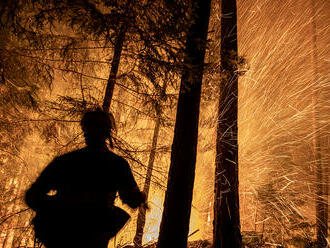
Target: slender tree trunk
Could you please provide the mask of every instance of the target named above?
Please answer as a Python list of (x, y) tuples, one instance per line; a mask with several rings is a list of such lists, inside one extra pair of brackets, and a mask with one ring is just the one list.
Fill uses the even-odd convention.
[[(110, 73), (108, 79), (104, 98), (102, 107), (104, 112), (109, 112), (110, 107), (116, 81), (116, 79), (119, 67), (121, 55), (125, 39), (126, 34), (129, 24), (127, 23), (122, 23), (120, 26), (117, 36), (115, 40), (113, 59), (112, 60)], [(128, 11), (130, 11), (131, 6), (133, 2), (133, 0), (128, 0), (125, 9), (126, 9), (125, 14), (127, 15)]]
[[(153, 134), (151, 150), (149, 156), (149, 160), (147, 168), (146, 176), (144, 184), (143, 191), (145, 194), (147, 199), (148, 199), (153, 169), (154, 162), (155, 158), (158, 139), (161, 123), (161, 114), (162, 112), (161, 101), (163, 101), (166, 96), (166, 92), (167, 84), (165, 81), (161, 91), (163, 93), (160, 98), (159, 101), (155, 107), (156, 116), (157, 116), (156, 120)], [(134, 239), (134, 246), (137, 248), (142, 247), (142, 240), (146, 217), (146, 209), (141, 207), (139, 210), (137, 220), (137, 226), (136, 233)]]
[(116, 108), (115, 109), (114, 117), (117, 123), (119, 124), (121, 119), (121, 116), (123, 109), (122, 105), (120, 101), (120, 97), (124, 94), (124, 90), (120, 87), (118, 87), (118, 96), (119, 96)]
[(112, 59), (110, 74), (108, 78), (105, 94), (102, 107), (105, 112), (109, 112), (110, 107), (112, 98), (117, 75), (120, 62), (120, 59), (123, 46), (125, 38), (126, 30), (126, 26), (122, 25), (119, 32), (118, 36), (116, 38), (115, 42), (113, 60)]
[(316, 226), (317, 238), (317, 248), (323, 248), (327, 247), (328, 225), (328, 188), (327, 175), (323, 169), (322, 162), (321, 145), (319, 132), (319, 128), (318, 121), (319, 123), (317, 104), (319, 97), (320, 97), (316, 85), (317, 80), (318, 82), (318, 62), (317, 43), (316, 22), (315, 18), (316, 14), (315, 8), (314, 1), (311, 1), (312, 8), (312, 38), (313, 48), (312, 58), (314, 78), (314, 91), (312, 95), (313, 113), (313, 147), (313, 153), (314, 159), (316, 166)]
[[(155, 124), (152, 142), (152, 146), (151, 151), (149, 155), (149, 159), (146, 176), (143, 190), (144, 194), (145, 192), (146, 198), (148, 198), (149, 193), (152, 174), (153, 168), (156, 152), (157, 142), (159, 134), (160, 128), (161, 119), (159, 115), (158, 114)], [(136, 233), (134, 239), (134, 246), (138, 248), (138, 247), (142, 247), (142, 240), (146, 217), (146, 212), (145, 208), (141, 207), (139, 210), (137, 220), (137, 228)]]
[(187, 248), (187, 242), (189, 227), (195, 170), (197, 144), (199, 112), (201, 89), (207, 35), (210, 10), (210, 0), (193, 0), (193, 11), (192, 16), (195, 19), (188, 31), (186, 43), (185, 57), (184, 62), (186, 67), (183, 71), (177, 108), (176, 120), (171, 155), (171, 161), (166, 192), (157, 248)]
[(237, 69), (237, 56), (238, 52), (237, 45), (237, 27), (236, 0), (222, 1), (221, 12), (222, 19), (221, 20), (221, 72), (220, 93), (218, 109), (217, 139), (216, 148), (215, 192), (214, 213), (214, 231), (213, 242), (214, 248), (236, 248), (241, 247), (240, 220), (239, 209), (238, 176), (238, 153), (237, 130), (237, 109), (238, 79), (236, 71)]

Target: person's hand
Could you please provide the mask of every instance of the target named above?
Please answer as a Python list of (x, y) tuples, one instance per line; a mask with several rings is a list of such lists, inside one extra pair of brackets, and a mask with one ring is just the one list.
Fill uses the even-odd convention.
[(142, 199), (142, 203), (141, 203), (140, 207), (144, 209), (142, 210), (149, 210), (149, 207), (147, 202), (147, 198), (144, 192), (141, 192)]
[(149, 206), (147, 202), (144, 202), (142, 205), (142, 206), (145, 210), (149, 210)]
[(149, 210), (149, 207), (147, 202), (145, 202), (141, 204), (140, 207), (145, 211)]

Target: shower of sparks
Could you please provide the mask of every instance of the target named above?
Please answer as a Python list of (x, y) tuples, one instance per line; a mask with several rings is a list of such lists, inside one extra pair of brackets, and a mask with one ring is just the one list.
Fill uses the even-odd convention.
[[(258, 1), (253, 3), (246, 1), (239, 1), (239, 43), (240, 55), (246, 57), (249, 69), (244, 76), (240, 78), (239, 89), (239, 152), (242, 230), (255, 230), (264, 233), (266, 238), (281, 243), (294, 237), (315, 239), (311, 230), (315, 222), (315, 213), (316, 185), (320, 183), (327, 184), (327, 180), (316, 182), (316, 163), (313, 152), (313, 141), (315, 137), (321, 141), (321, 162), (324, 174), (324, 179), (328, 177), (329, 157), (329, 130), (330, 109), (329, 94), (330, 90), (329, 65), (325, 60), (329, 55), (329, 35), (330, 27), (325, 24), (328, 17), (324, 11), (327, 6), (322, 6), (322, 1), (318, 1), (316, 15), (313, 17), (312, 1)], [(312, 119), (315, 113), (318, 117), (316, 130)], [(318, 53), (318, 61), (313, 61), (313, 53)], [(313, 28), (313, 21), (317, 25), (316, 34)], [(317, 39), (314, 47), (313, 40), (314, 34)], [(303, 223), (308, 224), (301, 228), (297, 227)], [(274, 232), (275, 228), (281, 231)]]
[[(241, 70), (246, 72), (239, 80), (239, 104), (238, 119), (239, 139), (240, 201), (241, 224), (243, 233), (247, 231), (262, 232), (267, 242), (280, 244), (291, 242), (293, 238), (315, 240), (315, 214), (316, 188), (320, 183), (328, 187), (330, 144), (329, 138), (330, 124), (330, 80), (329, 76), (330, 34), (328, 4), (321, 1), (315, 2), (316, 12), (313, 16), (311, 1), (242, 1), (238, 2), (238, 36), (239, 55), (246, 59), (246, 63)], [(209, 217), (213, 210), (209, 205), (213, 200), (213, 174), (214, 152), (204, 150), (215, 142), (214, 121), (215, 105), (205, 104), (202, 108), (200, 139), (199, 167), (197, 169), (195, 204), (200, 206), (201, 216)], [(323, 182), (317, 182), (316, 169), (317, 162), (314, 157), (313, 141), (315, 137), (320, 140), (321, 152), (321, 162), (323, 169)], [(201, 217), (204, 226), (203, 233), (210, 238), (212, 234), (212, 225)], [(317, 129), (312, 121), (315, 112), (317, 117)], [(316, 64), (313, 58), (315, 51), (319, 57)], [(313, 22), (316, 22), (316, 34), (313, 30)], [(316, 36), (316, 45), (312, 44), (314, 35)], [(328, 202), (324, 195), (322, 201)]]

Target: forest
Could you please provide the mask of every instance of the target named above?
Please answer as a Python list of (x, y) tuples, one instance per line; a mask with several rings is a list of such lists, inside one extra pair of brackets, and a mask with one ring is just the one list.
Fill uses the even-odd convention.
[(108, 248), (255, 248), (313, 248), (330, 248), (329, 226), (330, 92), (330, 0), (159, 0), (0, 0), (0, 248), (20, 248), (43, 247), (35, 238), (32, 222), (35, 213), (24, 203), (25, 192), (54, 157), (84, 147), (84, 136), (80, 126), (81, 116), (88, 110), (99, 107), (112, 114), (115, 126), (111, 133), (113, 145), (109, 144), (109, 149), (127, 160), (141, 191), (146, 195), (149, 209), (131, 210), (117, 198), (115, 205), (124, 209), (132, 216), (123, 229), (109, 241)]

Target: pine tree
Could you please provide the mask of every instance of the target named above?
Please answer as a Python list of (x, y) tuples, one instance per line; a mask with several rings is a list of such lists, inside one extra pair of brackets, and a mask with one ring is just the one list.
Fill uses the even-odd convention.
[(311, 1), (312, 17), (312, 44), (313, 46), (312, 51), (313, 51), (312, 55), (314, 88), (313, 89), (314, 91), (312, 95), (313, 113), (312, 120), (313, 118), (313, 153), (314, 159), (316, 166), (316, 200), (316, 226), (317, 244), (317, 248), (323, 248), (327, 247), (328, 225), (328, 181), (326, 180), (328, 176), (323, 166), (320, 136), (319, 127), (319, 123), (317, 104), (319, 100), (320, 95), (318, 89), (315, 87), (319, 78), (318, 71), (318, 58), (317, 45), (316, 16), (315, 5), (314, 1)]
[(198, 0), (200, 1), (190, 1), (193, 5), (193, 10), (191, 14), (192, 20), (192, 24), (187, 33), (183, 73), (182, 73), (180, 90), (178, 102), (173, 142), (172, 147), (170, 167), (162, 217), (158, 242), (157, 247), (162, 248), (175, 247), (186, 248), (188, 235), (195, 170), (197, 144), (199, 112), (200, 99), (204, 60), (210, 10), (210, 1)]
[(230, 247), (237, 248), (241, 247), (240, 221), (239, 208), (238, 181), (238, 153), (237, 130), (237, 102), (238, 86), (237, 63), (238, 56), (237, 43), (237, 27), (236, 0), (230, 0), (221, 2), (221, 77), (219, 98), (217, 131), (216, 152), (215, 187), (214, 204), (214, 223), (213, 246), (216, 248), (225, 248)]

